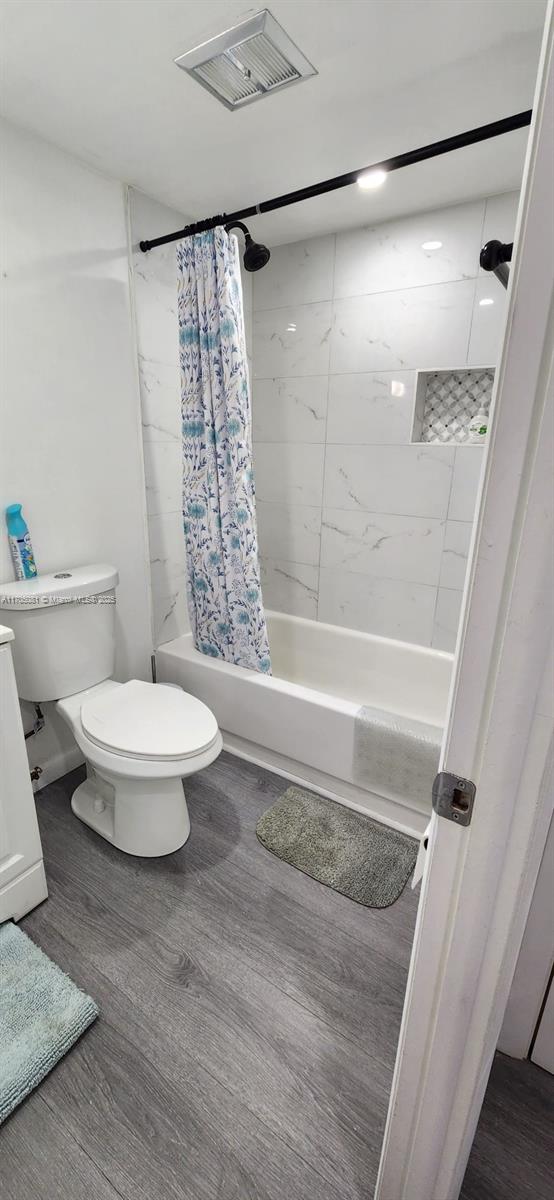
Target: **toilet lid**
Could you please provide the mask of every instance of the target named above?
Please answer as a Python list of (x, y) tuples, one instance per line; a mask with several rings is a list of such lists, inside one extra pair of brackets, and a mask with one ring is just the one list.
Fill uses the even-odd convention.
[(116, 753), (135, 758), (161, 760), (182, 759), (201, 753), (214, 743), (219, 732), (215, 716), (201, 701), (177, 687), (132, 680), (86, 701), (81, 708), (81, 724), (86, 735), (99, 746)]

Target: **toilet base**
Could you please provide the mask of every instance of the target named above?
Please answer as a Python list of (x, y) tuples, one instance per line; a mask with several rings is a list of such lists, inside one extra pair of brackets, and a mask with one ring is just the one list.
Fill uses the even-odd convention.
[(87, 762), (87, 778), (73, 793), (71, 807), (74, 814), (98, 834), (126, 853), (142, 857), (155, 857), (169, 854), (177, 850), (187, 841), (190, 831), (190, 821), (181, 778), (140, 780), (123, 778), (105, 771), (101, 774)]

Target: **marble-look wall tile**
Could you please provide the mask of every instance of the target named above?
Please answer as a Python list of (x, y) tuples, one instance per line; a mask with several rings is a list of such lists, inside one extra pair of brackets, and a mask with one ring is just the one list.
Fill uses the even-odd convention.
[(260, 555), (266, 558), (313, 565), (318, 565), (320, 556), (321, 508), (314, 506), (270, 503), (257, 499), (257, 523)]
[(291, 305), (311, 303), (330, 299), (333, 291), (333, 272), (335, 239), (334, 234), (274, 247), (271, 251), (271, 257), (268, 265), (254, 276), (254, 304), (257, 311)]
[(456, 449), (454, 471), (448, 513), (448, 518), (453, 521), (473, 522), (484, 454), (484, 447), (480, 445), (464, 445)]
[(415, 372), (397, 371), (333, 375), (329, 377), (329, 392), (326, 442), (333, 443), (379, 444), (406, 443), (410, 441), (412, 427), (415, 385)]
[(402, 515), (414, 515), (442, 519), (446, 517), (451, 486), (455, 451), (452, 447), (421, 445), (405, 446), (398, 445), (386, 446), (328, 445), (326, 453), (324, 496), (324, 505), (329, 508), (342, 509), (360, 509), (366, 512), (378, 512)]
[(327, 410), (328, 375), (318, 375), (286, 379), (279, 378), (255, 380), (253, 388), (253, 437), (255, 441), (298, 442), (324, 442)]
[(250, 379), (253, 377), (253, 315), (252, 310), (248, 311), (245, 310), (244, 314), (245, 330), (245, 339), (246, 345), (247, 363)]
[[(503, 326), (505, 295), (495, 279), (479, 271), (479, 248), (488, 237), (512, 240), (518, 196), (510, 194), (409, 217), (378, 226), (337, 234), (333, 256), (333, 238), (319, 238), (275, 249), (268, 269), (253, 278), (255, 375), (253, 424), (261, 551), (271, 566), (268, 597), (276, 607), (313, 616), (319, 567), (319, 619), (453, 650), (483, 452), (483, 447), (411, 444), (415, 370), (496, 365)], [(423, 241), (442, 240), (438, 251), (422, 251)], [(299, 578), (300, 562), (313, 573)], [(494, 305), (478, 305), (489, 294)]]
[(242, 254), (240, 257), (241, 282), (242, 290), (243, 306), (244, 312), (251, 312), (253, 308), (253, 294), (254, 276), (252, 272), (246, 270), (243, 263)]
[(186, 632), (189, 628), (185, 591), (185, 548), (181, 514), (182, 495), (180, 387), (177, 294), (176, 248), (174, 243), (144, 254), (139, 250), (138, 241), (186, 225), (187, 219), (130, 187), (129, 205), (133, 259), (132, 278), (136, 333), (138, 348), (151, 582), (152, 624), (154, 647)]
[(455, 648), (460, 618), (462, 591), (441, 587), (438, 592), (432, 640), (433, 648), (453, 652)]
[(446, 524), (439, 582), (442, 587), (461, 590), (463, 589), (467, 567), (469, 549), (472, 527), (472, 522), (454, 521), (449, 520)]
[(455, 282), (335, 300), (331, 345), (330, 368), (331, 374), (431, 367), (442, 369), (465, 363), (470, 330), (475, 285), (473, 279)]
[(153, 609), (153, 629), (154, 645), (157, 647), (180, 636), (190, 628), (186, 603), (186, 597), (184, 589), (166, 596), (154, 596)]
[(160, 514), (180, 511), (182, 504), (182, 484), (181, 445), (176, 442), (144, 442), (145, 479), (148, 515), (151, 517)]
[(332, 305), (328, 302), (285, 307), (255, 312), (253, 325), (254, 337), (254, 378), (288, 377), (327, 374), (329, 367), (329, 351), (332, 317)]
[(505, 327), (507, 307), (507, 292), (492, 273), (485, 273), (477, 280), (473, 308), (470, 339), (467, 360), (468, 366), (487, 366), (494, 365), (499, 361)]
[(141, 356), (151, 361), (179, 365), (179, 350), (177, 304), (177, 282), (176, 249), (174, 243), (143, 254), (140, 250), (135, 254), (134, 272), (135, 303), (138, 351)]
[(139, 356), (139, 374), (141, 401), (143, 438), (145, 442), (162, 441), (181, 441), (181, 406), (179, 368), (174, 364), (168, 364), (146, 360)]
[(436, 519), (396, 516), (377, 513), (324, 509), (322, 525), (321, 566), (378, 577), (437, 585), (439, 580), (445, 523)]
[(302, 504), (310, 506), (321, 506), (325, 447), (318, 444), (274, 443), (263, 443), (259, 442), (254, 444), (254, 465), (257, 500), (287, 504)]
[(178, 511), (150, 516), (148, 520), (152, 589), (154, 596), (166, 597), (185, 587), (186, 564), (182, 513)]
[(242, 263), (242, 255), (241, 258), (241, 278), (243, 302), (243, 309), (247, 355), (249, 362), (250, 370), (253, 350), (253, 276), (251, 272), (246, 271)]
[[(334, 292), (335, 298), (369, 294), (472, 278), (476, 276), (484, 214), (484, 200), (419, 214), (363, 229), (351, 230), (337, 235)], [(424, 250), (422, 244), (430, 240), (442, 242), (442, 246), (434, 251)]]
[(277, 561), (261, 558), (261, 580), (264, 604), (267, 609), (279, 611), (306, 618), (315, 619), (317, 615), (318, 587), (318, 567), (281, 560)]
[(432, 631), (437, 588), (428, 585), (367, 576), (322, 567), (320, 571), (318, 618), (324, 622), (424, 645), (431, 645)]
[[(482, 238), (483, 244), (489, 240), (496, 239), (505, 242), (511, 242), (514, 238), (519, 200), (519, 192), (513, 191), (486, 198), (485, 206), (485, 213)], [(490, 278), (490, 274), (480, 269), (479, 274)]]

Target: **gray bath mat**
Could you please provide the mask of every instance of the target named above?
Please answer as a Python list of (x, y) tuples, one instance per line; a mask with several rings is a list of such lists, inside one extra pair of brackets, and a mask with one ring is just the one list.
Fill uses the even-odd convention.
[(365, 906), (383, 909), (395, 902), (402, 892), (414, 868), (418, 850), (418, 842), (405, 834), (382, 825), (367, 816), (331, 801), (295, 787), (291, 787), (259, 820), (256, 827), (257, 837), (266, 849), (311, 877)]
[(98, 1015), (98, 1009), (93, 1000), (83, 992), (14, 924), (8, 922), (0, 927), (0, 1124), (42, 1080)]

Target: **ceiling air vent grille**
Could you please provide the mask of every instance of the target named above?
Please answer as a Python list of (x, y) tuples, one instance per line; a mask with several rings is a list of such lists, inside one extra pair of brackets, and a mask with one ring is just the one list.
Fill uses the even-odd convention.
[(261, 98), (271, 92), (317, 73), (311, 65), (268, 11), (265, 10), (174, 60), (176, 64), (190, 74), (229, 108), (234, 109)]

